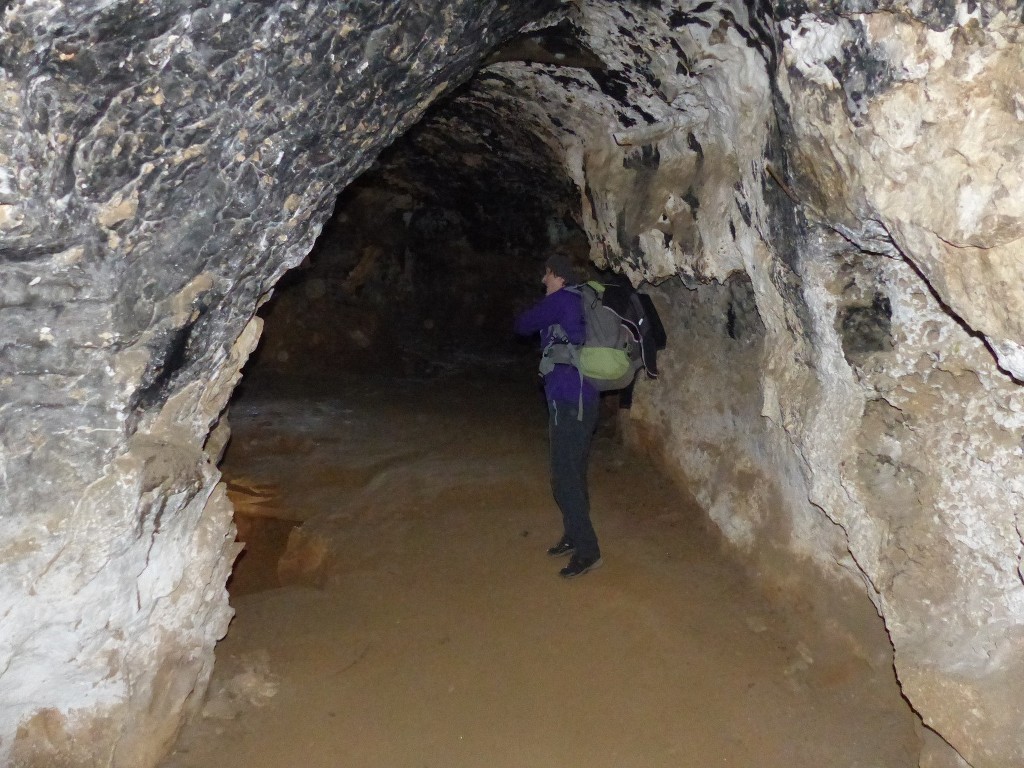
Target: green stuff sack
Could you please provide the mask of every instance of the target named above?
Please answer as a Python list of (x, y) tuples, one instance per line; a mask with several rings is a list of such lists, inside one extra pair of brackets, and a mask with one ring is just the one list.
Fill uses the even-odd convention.
[(579, 369), (599, 390), (609, 388), (630, 372), (631, 364), (629, 349), (631, 337), (624, 325), (620, 316), (603, 303), (605, 285), (592, 281), (579, 286), (586, 327), (586, 341), (579, 353)]
[(584, 347), (580, 352), (580, 364), (579, 368), (582, 374), (589, 379), (604, 382), (614, 382), (626, 375), (630, 368), (630, 359), (624, 350), (606, 347), (592, 348)]

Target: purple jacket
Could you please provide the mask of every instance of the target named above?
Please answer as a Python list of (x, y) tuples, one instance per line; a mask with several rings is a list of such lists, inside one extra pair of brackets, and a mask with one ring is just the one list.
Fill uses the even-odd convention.
[[(515, 318), (514, 329), (517, 334), (524, 335), (540, 332), (542, 350), (551, 340), (551, 325), (561, 325), (571, 343), (582, 344), (585, 340), (584, 316), (579, 294), (562, 289), (545, 297), (533, 307)], [(581, 377), (574, 366), (559, 363), (544, 379), (545, 392), (548, 400), (575, 404), (579, 402), (581, 391)], [(582, 396), (585, 403), (597, 403), (600, 394), (590, 383), (582, 381)]]

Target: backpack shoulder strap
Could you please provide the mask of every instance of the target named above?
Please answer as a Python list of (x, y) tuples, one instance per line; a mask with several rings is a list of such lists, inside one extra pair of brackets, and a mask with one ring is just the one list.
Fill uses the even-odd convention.
[(569, 344), (568, 335), (562, 326), (556, 323), (547, 328), (551, 335), (551, 342), (550, 340), (549, 345), (557, 343), (562, 343)]

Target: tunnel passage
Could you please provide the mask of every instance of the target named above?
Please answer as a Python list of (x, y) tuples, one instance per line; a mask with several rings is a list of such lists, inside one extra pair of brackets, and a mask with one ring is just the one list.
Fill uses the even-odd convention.
[[(373, 166), (340, 195), (333, 213), (305, 261), (278, 284), (273, 299), (260, 311), (265, 323), (261, 343), (248, 364), (234, 407), (245, 410), (245, 398), (265, 388), (288, 388), (308, 395), (336, 391), (340, 380), (359, 373), (378, 380), (447, 381), (458, 379), (536, 381), (537, 341), (512, 334), (512, 317), (542, 296), (543, 261), (556, 249), (572, 254), (582, 277), (586, 272), (588, 244), (579, 223), (579, 194), (566, 173), (553, 138), (540, 123), (524, 118), (513, 93), (496, 100), (492, 82), (478, 77), (427, 112), (423, 119), (379, 157)], [(305, 556), (286, 551), (289, 537), (303, 516), (272, 500), (279, 491), (243, 477), (229, 480), (239, 541), (247, 542), (228, 585), (234, 595), (279, 584), (278, 562)]]
[[(546, 469), (546, 412), (531, 380), (537, 353), (513, 378), (436, 372), (434, 376), (336, 372), (331, 385), (275, 390), (272, 382), (250, 382), (230, 411), (234, 436), (222, 466), (238, 515), (294, 514), (299, 525), (270, 567), (279, 579), (261, 583), (246, 572), (248, 553), (237, 567), (231, 593), (236, 619), (222, 644), (202, 716), (187, 727), (164, 768), (232, 768), (292, 765), (298, 751), (308, 765), (335, 765), (340, 759), (369, 768), (430, 764), (472, 768), (482, 763), (507, 768), (531, 764), (606, 764), (609, 758), (654, 768), (732, 764), (817, 768), (840, 759), (896, 768), (917, 768), (918, 734), (891, 672), (891, 652), (879, 621), (862, 599), (833, 595), (830, 616), (859, 613), (870, 640), (851, 653), (848, 637), (829, 636), (812, 619), (772, 607), (705, 523), (702, 511), (663, 475), (601, 428), (592, 449), (590, 494), (605, 563), (599, 570), (571, 583), (557, 576), (566, 561), (546, 555), (560, 528)], [(749, 287), (738, 283), (703, 299), (724, 309), (749, 299)], [(752, 343), (758, 330), (736, 322), (732, 333)]]
[(525, 346), (511, 334), (511, 317), (537, 296), (543, 261), (556, 248), (572, 253), (583, 274), (589, 248), (580, 225), (579, 194), (565, 171), (557, 146), (542, 124), (523, 116), (512, 93), (497, 101), (485, 77), (478, 77), (450, 98), (430, 109), (422, 121), (378, 158), (374, 166), (345, 190), (306, 261), (285, 278), (265, 312), (265, 332), (249, 373), (265, 369), (328, 376), (332, 370), (379, 369), (405, 375), (430, 376), (475, 359), (478, 365), (500, 365), (505, 358), (519, 365)]
[[(907, 201), (886, 220), (881, 192), (846, 167), (852, 163), (885, 177), (910, 159), (886, 156), (882, 165), (849, 149), (843, 122), (887, 145), (894, 140), (888, 118), (865, 124), (871, 100), (897, 112), (905, 107), (884, 76), (862, 91), (853, 75), (826, 101), (842, 120), (817, 117), (822, 84), (867, 62), (899, 73), (904, 64), (878, 40), (887, 24), (909, 35), (895, 18), (878, 13), (860, 30), (851, 22), (819, 22), (794, 16), (780, 20), (780, 40), (791, 56), (774, 86), (765, 75), (777, 52), (764, 19), (720, 5), (658, 21), (631, 7), (553, 31), (549, 47), (530, 35), (513, 51), (498, 53), (464, 95), (495, 115), (497, 105), (512, 104), (505, 122), (531, 121), (527, 135), (557, 144), (551, 156), (575, 186), (577, 220), (593, 262), (659, 284), (651, 289), (685, 334), (665, 365), (674, 387), (649, 391), (624, 424), (625, 433), (683, 479), (717, 527), (783, 592), (803, 591), (792, 557), (817, 569), (862, 587), (887, 622), (908, 697), (931, 729), (924, 732), (927, 760), (952, 759), (947, 740), (975, 758), (997, 742), (1011, 754), (1002, 717), (984, 716), (968, 729), (950, 702), (949, 690), (985, 691), (998, 712), (1009, 695), (974, 648), (1015, 646), (1013, 595), (1020, 593), (1018, 525), (995, 508), (1013, 509), (1019, 489), (1000, 480), (998, 467), (1017, 466), (1012, 435), (1020, 394), (979, 341), (964, 328), (966, 313), (945, 300), (960, 293), (922, 226), (940, 232), (944, 225)], [(1003, 554), (995, 574), (950, 532), (976, 529)], [(807, 45), (825, 30), (845, 52), (842, 64)], [(450, 141), (441, 130), (420, 140), (436, 156)], [(950, 573), (951, 558), (977, 577), (970, 588)], [(939, 606), (942, 641), (919, 606)], [(974, 422), (980, 453), (952, 423)], [(994, 623), (975, 613), (976, 604), (1000, 604)], [(409, 336), (420, 334), (436, 321), (420, 315)], [(948, 87), (939, 68), (923, 87)], [(390, 172), (396, 188), (411, 183)], [(912, 194), (929, 198), (919, 184)], [(935, 198), (935, 210), (951, 205)]]
[[(2, 713), (0, 755), (72, 763), (151, 764), (200, 697), (230, 612), (222, 586), (234, 554), (231, 514), (214, 462), (227, 432), (220, 415), (261, 330), (254, 313), (281, 275), (306, 257), (340, 191), (429, 106), (486, 60), (491, 84), (519, 94), (517, 119), (540, 120), (579, 196), (579, 222), (593, 263), (660, 284), (655, 296), (674, 312), (708, 309), (692, 326), (708, 329), (664, 369), (679, 386), (646, 392), (631, 410), (627, 431), (684, 479), (727, 539), (796, 594), (792, 562), (861, 590), (886, 622), (905, 694), (930, 728), (977, 767), (1021, 764), (1019, 677), (1022, 640), (1020, 391), (1022, 331), (1019, 141), (1021, 21), (1016, 2), (919, 4), (822, 2), (524, 3), (138, 3), (70, 4), (45, 1), (4, 5), (0, 196), (3, 311), (10, 330), (3, 351), (3, 574)], [(728, 320), (752, 296), (758, 323)], [(495, 48), (521, 32), (516, 51)]]
[[(514, 128), (516, 113), (481, 104), (477, 81), (432, 112), (343, 194), (317, 246), (265, 313), (264, 346), (251, 363), (230, 417), (236, 434), (223, 464), (242, 539), (268, 549), (253, 521), (273, 510), (295, 513), (273, 556), (274, 581), (249, 574), (244, 554), (232, 588), (238, 619), (221, 648), (205, 718), (188, 728), (167, 768), (286, 762), (289, 740), (301, 740), (310, 763), (333, 760), (337, 750), (366, 766), (427, 762), (506, 765), (589, 762), (611, 754), (647, 766), (732, 762), (817, 767), (837, 755), (908, 768), (917, 762), (916, 720), (898, 695), (884, 633), (864, 601), (850, 600), (870, 641), (852, 658), (846, 642), (782, 623), (742, 578), (743, 566), (725, 556), (690, 499), (649, 465), (664, 436), (636, 440), (649, 455), (630, 454), (604, 429), (595, 445), (593, 490), (609, 558), (591, 592), (566, 592), (544, 550), (558, 530), (544, 463), (545, 412), (535, 390), (536, 343), (505, 348), (514, 309), (540, 296), (539, 266), (553, 247), (589, 254), (578, 190), (535, 133)], [(666, 281), (651, 290), (679, 335), (678, 359), (710, 361), (731, 373), (714, 406), (744, 424), (758, 421), (758, 360), (763, 359), (765, 331), (750, 278), (737, 274), (720, 283)], [(632, 182), (657, 170), (653, 150), (629, 147), (618, 164)], [(676, 365), (672, 384), (646, 383), (706, 406)], [(274, 388), (288, 378), (307, 380), (277, 401)], [(748, 475), (737, 486), (750, 493), (758, 479)], [(566, 688), (577, 694), (566, 718)], [(459, 317), (485, 310), (479, 324)]]

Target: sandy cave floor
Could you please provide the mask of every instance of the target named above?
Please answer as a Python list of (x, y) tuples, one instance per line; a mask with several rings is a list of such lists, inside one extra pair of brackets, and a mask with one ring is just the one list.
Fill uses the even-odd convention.
[[(217, 666), (202, 713), (184, 730), (164, 768), (323, 766), (334, 768), (675, 768), (721, 766), (756, 768), (909, 768), (917, 765), (919, 729), (895, 684), (885, 632), (863, 596), (836, 597), (834, 617), (800, 609), (800, 601), (777, 602), (753, 588), (736, 557), (722, 547), (690, 500), (617, 439), (612, 419), (599, 428), (590, 465), (593, 514), (606, 561), (601, 569), (569, 582), (555, 575), (564, 562), (543, 552), (560, 534), (546, 469), (546, 414), (532, 381), (420, 381), (349, 377), (325, 391), (249, 382), (231, 410), (233, 439), (222, 468), (238, 511), (239, 539), (249, 541), (230, 584), (236, 617), (217, 651)], [(868, 626), (869, 644), (839, 629), (840, 613)]]

